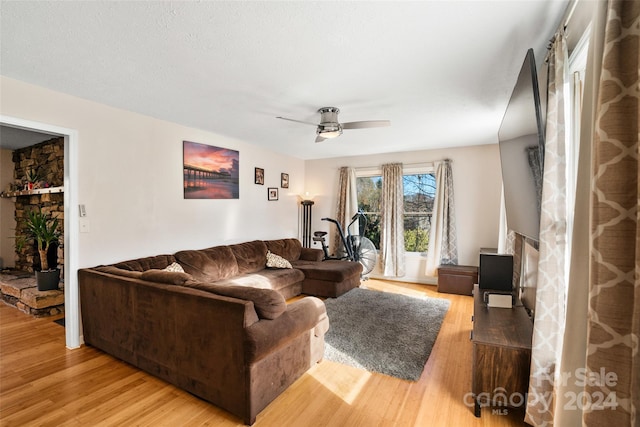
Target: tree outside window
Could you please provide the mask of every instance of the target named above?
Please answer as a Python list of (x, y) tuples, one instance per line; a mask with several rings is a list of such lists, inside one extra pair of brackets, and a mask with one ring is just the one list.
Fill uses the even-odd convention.
[[(404, 198), (404, 228), (405, 252), (426, 252), (428, 247), (429, 235), (436, 186), (434, 173), (412, 173), (403, 175)], [(382, 190), (382, 177), (378, 175), (357, 177), (358, 207), (363, 210), (368, 220), (368, 225), (364, 235), (371, 240), (378, 249), (380, 248), (380, 202)]]

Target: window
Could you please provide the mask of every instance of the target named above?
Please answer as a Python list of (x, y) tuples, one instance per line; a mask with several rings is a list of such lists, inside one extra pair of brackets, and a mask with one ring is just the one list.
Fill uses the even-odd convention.
[[(566, 149), (566, 201), (567, 205), (566, 216), (568, 235), (567, 241), (566, 254), (571, 254), (571, 249), (574, 220), (574, 211), (577, 185), (578, 161), (580, 146), (580, 133), (582, 109), (582, 103), (588, 51), (591, 29), (589, 24), (570, 55), (568, 71), (572, 78), (567, 82), (568, 88), (565, 92), (565, 111), (567, 111), (567, 121), (565, 127), (568, 138)], [(570, 270), (571, 256), (565, 256), (565, 287), (569, 285), (568, 274)]]
[[(403, 175), (404, 201), (404, 230), (405, 252), (423, 252), (427, 251), (436, 185), (435, 176), (432, 172), (421, 171), (417, 172), (407, 172)], [(372, 174), (364, 176), (357, 176), (358, 209), (363, 210), (368, 220), (367, 228), (364, 235), (371, 240), (378, 249), (380, 248), (380, 207), (382, 184), (382, 178), (380, 174)]]
[(404, 223), (405, 251), (410, 252), (425, 252), (427, 251), (432, 214), (435, 195), (436, 183), (434, 173), (428, 174), (415, 174), (403, 176), (404, 197), (404, 208), (405, 214)]

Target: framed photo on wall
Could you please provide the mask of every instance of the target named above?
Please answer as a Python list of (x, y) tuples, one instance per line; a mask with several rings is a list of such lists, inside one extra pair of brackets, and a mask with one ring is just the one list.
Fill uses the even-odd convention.
[(239, 199), (239, 152), (235, 150), (193, 142), (184, 140), (183, 145), (183, 189), (184, 199)]
[(254, 182), (255, 184), (264, 185), (264, 170), (265, 169), (256, 167), (255, 169), (254, 176)]
[(281, 188), (289, 188), (289, 174), (285, 173), (281, 173)]
[(268, 190), (268, 200), (271, 201), (277, 201), (278, 199), (278, 188), (274, 187), (269, 187)]

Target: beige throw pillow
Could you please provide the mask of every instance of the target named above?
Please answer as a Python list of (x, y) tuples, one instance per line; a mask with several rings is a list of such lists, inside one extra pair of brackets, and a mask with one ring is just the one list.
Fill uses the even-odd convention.
[(266, 266), (272, 268), (287, 268), (291, 270), (292, 266), (290, 262), (284, 258), (278, 255), (274, 254), (269, 251), (267, 251), (266, 259), (267, 258)]
[(183, 273), (185, 272), (181, 265), (179, 263), (175, 262), (174, 262), (162, 270), (172, 272), (178, 272)]

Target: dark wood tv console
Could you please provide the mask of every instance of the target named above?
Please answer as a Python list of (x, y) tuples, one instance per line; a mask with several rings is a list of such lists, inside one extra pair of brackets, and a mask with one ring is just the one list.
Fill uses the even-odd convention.
[(474, 307), (472, 339), (473, 347), (472, 390), (474, 398), (474, 415), (480, 418), (482, 406), (517, 407), (526, 404), (526, 396), (529, 380), (533, 323), (522, 306), (506, 308), (487, 307), (483, 299), (484, 292), (488, 289), (481, 289), (475, 284), (474, 289)]

